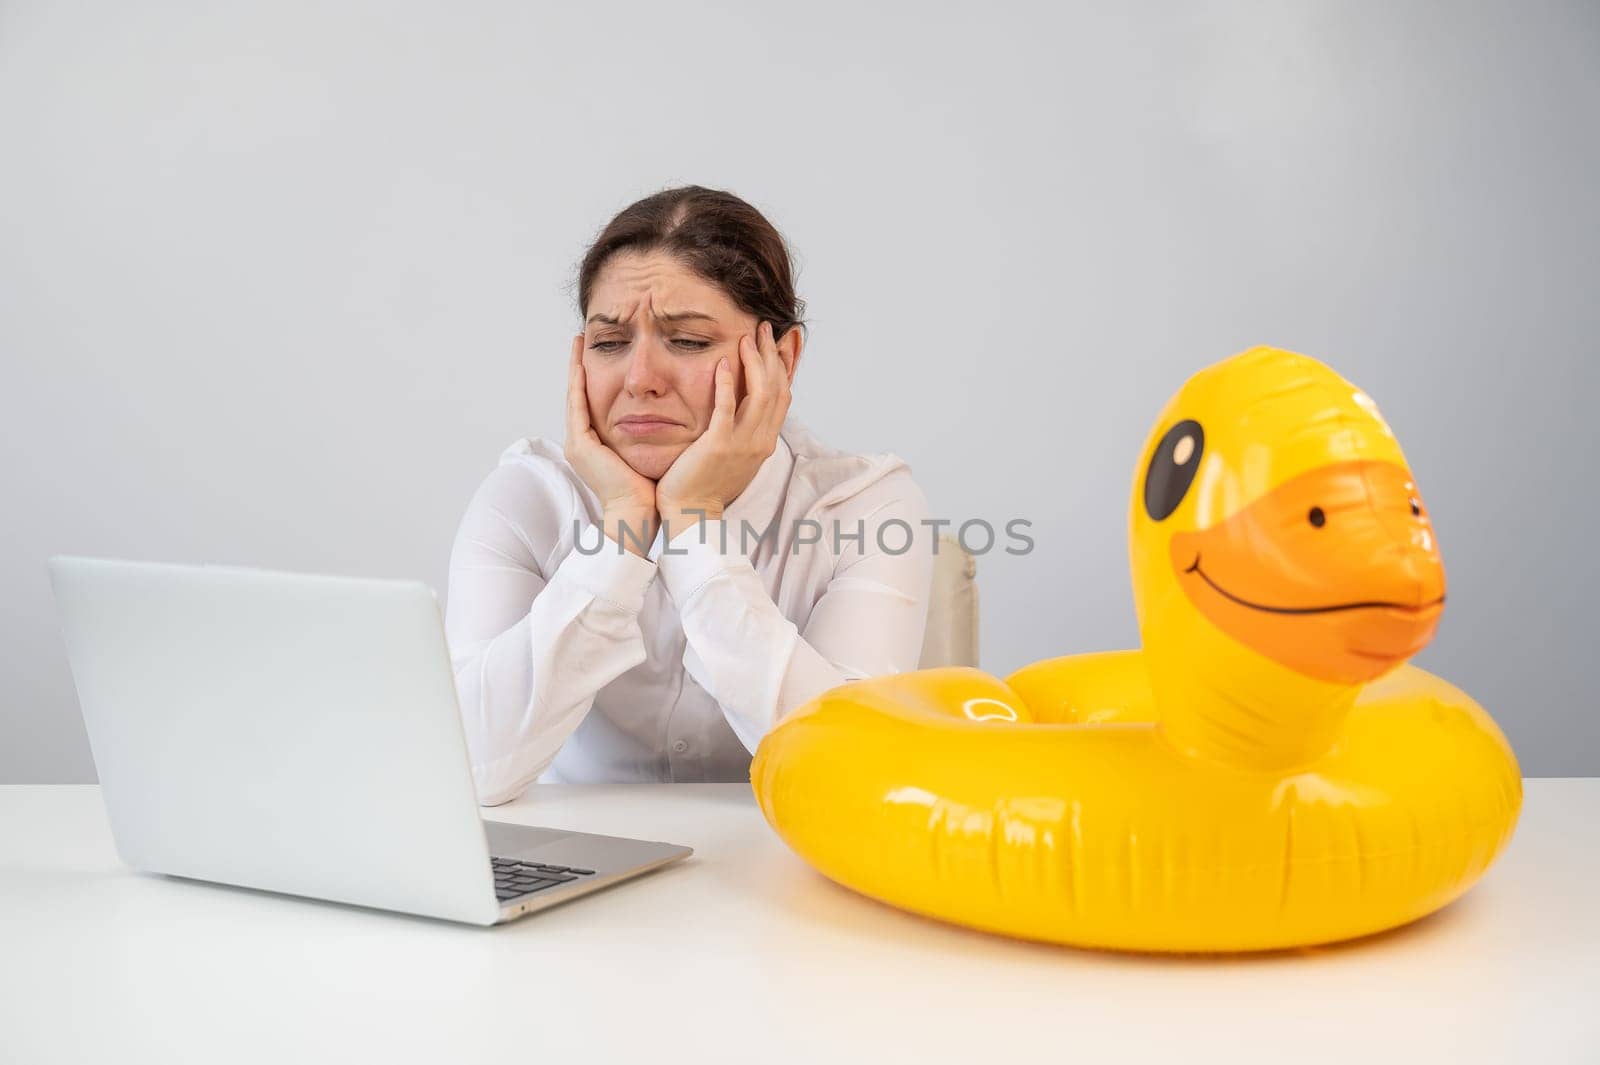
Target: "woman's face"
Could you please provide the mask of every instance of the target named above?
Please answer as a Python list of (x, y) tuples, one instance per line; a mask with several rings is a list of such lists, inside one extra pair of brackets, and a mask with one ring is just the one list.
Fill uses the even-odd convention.
[[(745, 396), (744, 372), (739, 353), (740, 336), (757, 337), (758, 318), (737, 308), (720, 287), (697, 276), (675, 260), (660, 254), (622, 253), (612, 257), (600, 271), (591, 290), (585, 325), (583, 360), (591, 421), (599, 437), (643, 477), (659, 479), (688, 445), (708, 428), (714, 408), (714, 373), (719, 359), (727, 357), (733, 376), (736, 403)], [(800, 329), (794, 327), (776, 345), (792, 384), (801, 346)]]

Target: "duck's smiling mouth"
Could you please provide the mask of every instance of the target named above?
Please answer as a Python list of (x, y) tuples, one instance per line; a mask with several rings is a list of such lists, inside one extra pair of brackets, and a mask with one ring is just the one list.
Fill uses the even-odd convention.
[(1444, 595), (1420, 604), (1413, 604), (1384, 600), (1370, 600), (1319, 606), (1297, 607), (1277, 606), (1253, 602), (1232, 593), (1212, 579), (1201, 567), (1201, 557), (1197, 552), (1193, 561), (1183, 572), (1196, 574), (1212, 589), (1230, 601), (1254, 610), (1285, 615), (1312, 615), (1371, 608), (1385, 608), (1419, 613), (1444, 603)]
[(1223, 520), (1199, 529), (1175, 529), (1165, 555), (1187, 601), (1217, 630), (1270, 659), (1312, 678), (1339, 683), (1364, 683), (1415, 654), (1432, 638), (1443, 611), (1445, 581), (1430, 523), (1422, 511), (1408, 470), (1386, 462), (1354, 460), (1313, 469), (1264, 493)]

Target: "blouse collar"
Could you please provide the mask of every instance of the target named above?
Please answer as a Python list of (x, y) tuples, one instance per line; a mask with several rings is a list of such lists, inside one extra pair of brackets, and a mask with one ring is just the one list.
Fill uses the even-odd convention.
[(763, 528), (780, 511), (794, 464), (794, 452), (780, 433), (773, 451), (763, 462), (749, 484), (737, 497), (724, 508), (723, 519), (736, 529), (740, 520), (747, 521), (756, 528)]

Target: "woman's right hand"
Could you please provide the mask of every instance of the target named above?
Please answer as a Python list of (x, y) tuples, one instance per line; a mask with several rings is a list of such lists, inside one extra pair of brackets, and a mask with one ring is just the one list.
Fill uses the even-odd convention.
[(658, 518), (656, 508), (656, 482), (638, 473), (615, 451), (603, 442), (592, 426), (587, 396), (585, 372), (582, 360), (585, 339), (582, 333), (574, 337), (569, 365), (566, 428), (564, 454), (568, 462), (599, 499), (603, 510), (602, 529), (606, 535), (637, 555), (643, 556), (654, 537)]

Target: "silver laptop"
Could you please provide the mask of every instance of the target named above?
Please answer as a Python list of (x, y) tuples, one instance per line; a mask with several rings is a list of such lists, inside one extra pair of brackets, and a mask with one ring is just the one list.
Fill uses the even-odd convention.
[(420, 582), (304, 575), (218, 565), (195, 566), (58, 556), (48, 566), (73, 674), (115, 842), (124, 862), (141, 870), (489, 926), (572, 900), (687, 856), (687, 846), (480, 820), (437, 598)]

